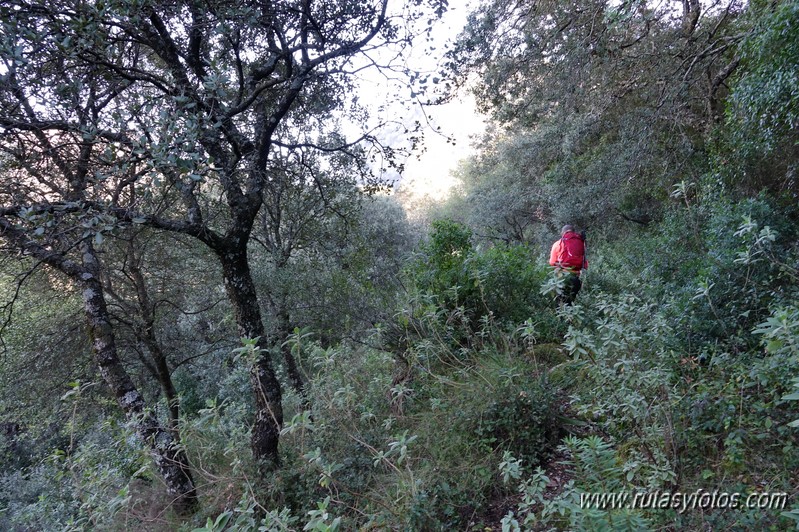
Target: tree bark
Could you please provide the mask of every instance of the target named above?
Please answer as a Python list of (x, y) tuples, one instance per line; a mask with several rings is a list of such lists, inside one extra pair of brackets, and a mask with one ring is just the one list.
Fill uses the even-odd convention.
[(699, 0), (682, 0), (683, 8), (683, 12), (682, 27), (683, 35), (687, 37), (691, 36), (696, 28), (700, 16), (701, 8)]
[(303, 408), (308, 408), (309, 405), (305, 383), (290, 344), (288, 344), (288, 340), (292, 332), (292, 328), (285, 300), (281, 297), (280, 306), (277, 310), (276, 317), (278, 322), (275, 343), (282, 353), (287, 372), (293, 389), (302, 399)]
[(171, 370), (169, 367), (166, 356), (156, 338), (153, 329), (144, 330), (144, 342), (155, 364), (155, 376), (159, 382), (162, 391), (167, 402), (170, 422), (170, 428), (178, 437), (179, 431), (180, 401), (177, 391), (171, 378)]
[(281, 387), (274, 370), (270, 356), (258, 299), (246, 256), (246, 249), (228, 248), (218, 253), (222, 269), (225, 288), (233, 309), (240, 336), (248, 339), (258, 338), (258, 347), (262, 350), (249, 371), (254, 395), (255, 417), (251, 435), (251, 446), (254, 458), (268, 467), (275, 467), (279, 465), (278, 442), (283, 420)]
[(155, 307), (150, 298), (144, 275), (140, 267), (140, 258), (136, 256), (136, 251), (132, 240), (130, 240), (128, 250), (129, 260), (128, 269), (136, 289), (139, 313), (142, 319), (142, 327), (136, 333), (140, 338), (151, 355), (152, 363), (147, 365), (159, 383), (166, 399), (170, 418), (170, 427), (176, 437), (179, 437), (179, 397), (171, 377), (171, 373), (166, 356), (156, 336), (155, 329), (155, 320), (156, 316)]
[(170, 429), (161, 426), (152, 412), (147, 409), (143, 398), (119, 359), (114, 332), (107, 307), (100, 275), (100, 264), (91, 242), (84, 240), (78, 246), (81, 256), (81, 263), (70, 259), (60, 253), (47, 248), (30, 239), (26, 232), (16, 227), (4, 217), (0, 216), (0, 235), (25, 253), (66, 275), (80, 288), (94, 358), (103, 379), (112, 392), (129, 421), (133, 423), (139, 436), (148, 447), (157, 469), (164, 480), (168, 494), (172, 496), (176, 511), (182, 514), (190, 513), (197, 505), (197, 494), (187, 457)]
[(157, 468), (164, 479), (167, 491), (173, 497), (176, 510), (183, 514), (190, 512), (197, 504), (197, 495), (187, 457), (169, 428), (161, 426), (154, 414), (145, 408), (145, 402), (118, 357), (114, 334), (104, 296), (103, 288), (98, 275), (99, 265), (93, 248), (89, 242), (80, 245), (83, 256), (84, 271), (77, 276), (82, 290), (82, 295), (93, 352), (101, 375), (129, 420), (134, 422), (138, 435), (148, 446)]

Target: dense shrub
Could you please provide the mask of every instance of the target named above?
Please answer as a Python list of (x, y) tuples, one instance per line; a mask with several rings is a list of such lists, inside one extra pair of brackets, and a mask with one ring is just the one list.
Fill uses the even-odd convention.
[(477, 330), (481, 318), (488, 316), (493, 320), (505, 324), (518, 324), (535, 314), (543, 313), (549, 305), (548, 299), (541, 295), (541, 286), (546, 280), (549, 269), (540, 262), (526, 246), (498, 244), (484, 249), (473, 247), (471, 231), (463, 225), (447, 220), (433, 222), (429, 240), (423, 244), (415, 262), (410, 269), (413, 281), (420, 290), (433, 294), (438, 305), (445, 309), (462, 309), (472, 325), (472, 330)]
[(522, 459), (527, 467), (534, 467), (545, 461), (551, 454), (558, 442), (560, 429), (557, 419), (559, 414), (555, 401), (555, 390), (542, 381), (525, 386), (504, 387), (494, 393), (491, 400), (480, 414), (474, 434), (478, 444), (489, 452), (501, 454), (505, 451), (511, 452), (515, 457)]

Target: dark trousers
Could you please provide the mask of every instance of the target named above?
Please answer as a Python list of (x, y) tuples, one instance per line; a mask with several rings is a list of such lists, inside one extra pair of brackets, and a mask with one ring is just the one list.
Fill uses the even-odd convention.
[(582, 284), (579, 275), (575, 273), (567, 273), (564, 281), (562, 293), (558, 296), (558, 301), (560, 304), (571, 305), (575, 300)]

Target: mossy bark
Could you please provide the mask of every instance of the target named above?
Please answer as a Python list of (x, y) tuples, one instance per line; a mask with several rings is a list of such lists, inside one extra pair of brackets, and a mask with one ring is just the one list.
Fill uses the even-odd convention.
[(84, 268), (73, 275), (80, 285), (93, 353), (101, 375), (128, 419), (133, 422), (138, 434), (148, 447), (157, 469), (163, 478), (168, 493), (174, 498), (173, 502), (177, 511), (184, 514), (189, 512), (196, 506), (197, 494), (186, 454), (170, 429), (161, 425), (153, 413), (145, 407), (145, 401), (122, 364), (118, 356), (113, 329), (104, 297), (103, 288), (98, 276), (99, 267), (92, 245), (84, 242), (82, 249)]
[(283, 420), (281, 387), (274, 370), (270, 356), (257, 295), (246, 255), (246, 249), (234, 249), (226, 249), (218, 254), (222, 266), (225, 289), (233, 309), (240, 336), (244, 338), (259, 338), (258, 346), (261, 350), (259, 355), (250, 368), (250, 378), (254, 396), (255, 414), (251, 436), (251, 446), (254, 458), (268, 467), (279, 465), (278, 442)]

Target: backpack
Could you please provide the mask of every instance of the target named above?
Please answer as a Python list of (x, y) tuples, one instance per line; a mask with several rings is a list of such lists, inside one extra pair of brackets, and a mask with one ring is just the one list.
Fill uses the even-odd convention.
[(574, 269), (579, 271), (585, 267), (585, 246), (584, 237), (573, 232), (567, 232), (561, 239), (561, 252), (559, 257), (559, 261), (564, 268)]

